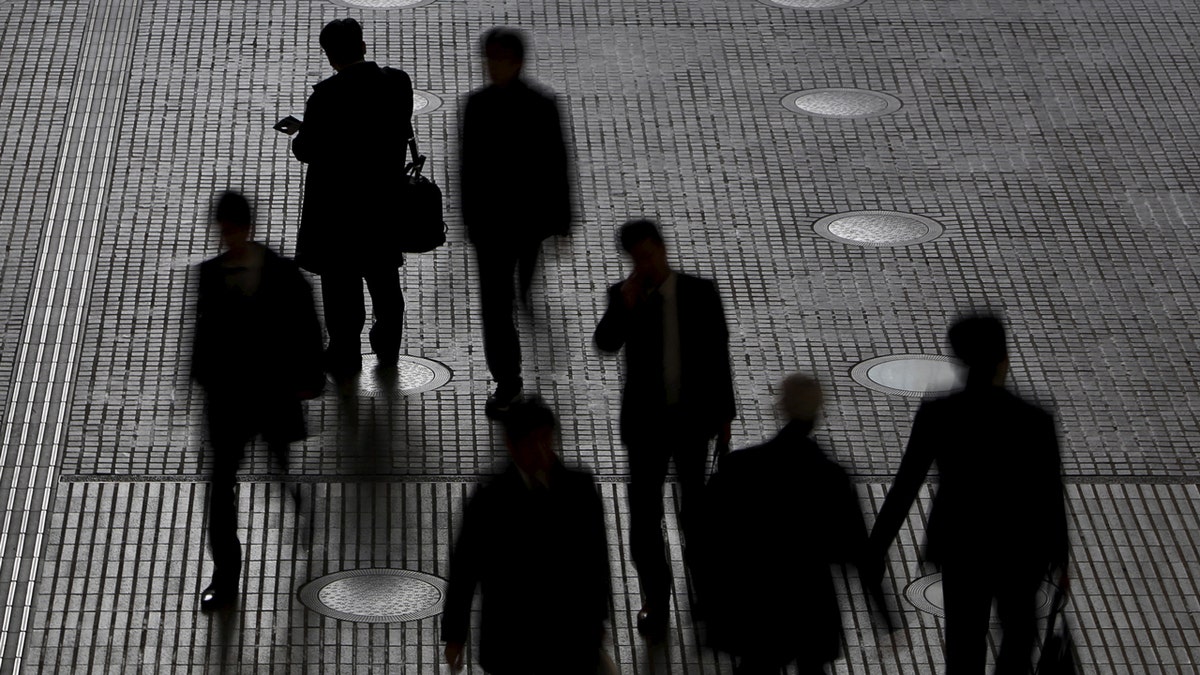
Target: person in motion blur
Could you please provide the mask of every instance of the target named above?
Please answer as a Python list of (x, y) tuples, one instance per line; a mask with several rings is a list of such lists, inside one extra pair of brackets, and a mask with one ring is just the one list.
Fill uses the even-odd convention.
[(282, 470), (287, 472), (289, 444), (307, 437), (301, 401), (319, 395), (325, 382), (321, 364), (321, 333), (310, 286), (295, 263), (250, 239), (252, 218), (250, 204), (239, 193), (227, 192), (216, 202), (215, 217), (226, 252), (201, 264), (192, 368), (192, 376), (205, 392), (207, 425), (212, 451), (212, 469), (208, 497), (208, 538), (214, 561), (213, 582), (201, 593), (201, 608), (207, 612), (231, 606), (236, 600), (242, 557), (237, 531), (236, 476), (247, 444), (260, 434)]
[[(824, 397), (818, 382), (810, 376), (794, 373), (782, 382), (779, 407), (788, 422), (775, 438), (764, 444), (727, 454), (706, 487), (704, 522), (708, 533), (703, 564), (712, 573), (704, 575), (709, 587), (700, 589), (711, 646), (741, 656), (736, 675), (776, 675), (789, 663), (797, 661), (801, 675), (825, 674), (824, 665), (836, 659), (840, 652), (842, 625), (830, 565), (842, 562), (866, 563), (867, 531), (858, 497), (844, 470), (826, 457), (811, 436)], [(744, 586), (727, 580), (757, 578), (765, 592), (746, 594)]]
[(1051, 414), (1013, 394), (1003, 386), (1009, 366), (1004, 325), (994, 315), (972, 314), (955, 321), (947, 334), (953, 353), (968, 367), (965, 387), (959, 392), (920, 404), (900, 466), (870, 535), (870, 555), (881, 563), (935, 462), (940, 476), (926, 526), (926, 560), (941, 565), (945, 610), (946, 675), (977, 675), (985, 670), (989, 619), (994, 599), (1003, 634), (996, 664), (996, 675), (1016, 675), (1030, 672), (1036, 629), (1036, 595), (1042, 579), (1052, 570), (1065, 570), (1069, 553), (1065, 500), (1055, 422)]
[(611, 586), (603, 505), (591, 472), (566, 468), (554, 453), (556, 417), (541, 401), (535, 398), (515, 403), (503, 420), (510, 462), (504, 472), (476, 491), (467, 505), (452, 556), (442, 628), (445, 660), (455, 673), (463, 668), (472, 601), (477, 586), (481, 594), (479, 665), (492, 675), (594, 675), (602, 662), (601, 647), (609, 611)]

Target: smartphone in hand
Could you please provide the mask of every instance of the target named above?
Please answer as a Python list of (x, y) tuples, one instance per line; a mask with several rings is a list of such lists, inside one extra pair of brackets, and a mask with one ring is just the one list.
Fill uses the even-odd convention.
[(276, 130), (291, 135), (298, 131), (302, 123), (300, 120), (291, 115), (288, 115), (277, 122), (273, 127)]

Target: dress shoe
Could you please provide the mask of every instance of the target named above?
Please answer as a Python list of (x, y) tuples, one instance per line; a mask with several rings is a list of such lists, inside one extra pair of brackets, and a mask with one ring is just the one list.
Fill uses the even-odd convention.
[(668, 619), (665, 612), (655, 611), (648, 608), (644, 608), (637, 614), (637, 629), (640, 634), (653, 642), (657, 642), (665, 639), (668, 627)]
[(485, 412), (488, 417), (495, 418), (501, 417), (507, 413), (513, 404), (519, 400), (522, 392), (523, 382), (521, 378), (517, 378), (516, 380), (499, 384), (495, 392), (488, 398), (485, 408)]
[(214, 582), (201, 592), (201, 610), (205, 612), (212, 612), (222, 610), (232, 606), (236, 602), (237, 596), (237, 590), (236, 586), (222, 586)]

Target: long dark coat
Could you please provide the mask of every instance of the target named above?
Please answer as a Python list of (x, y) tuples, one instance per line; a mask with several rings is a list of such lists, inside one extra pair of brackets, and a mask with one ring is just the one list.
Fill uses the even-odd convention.
[(831, 662), (839, 655), (842, 627), (830, 566), (839, 562), (859, 562), (865, 550), (867, 532), (858, 498), (844, 470), (827, 458), (809, 435), (812, 423), (793, 421), (768, 443), (730, 453), (710, 480), (705, 490), (706, 556), (708, 587), (700, 589), (712, 646), (737, 654), (750, 654), (782, 664), (798, 658), (810, 664)]
[(1053, 563), (1065, 564), (1068, 556), (1067, 523), (1057, 435), (1053, 418), (1045, 411), (1016, 397), (1005, 389), (982, 384), (920, 405), (900, 467), (871, 533), (872, 548), (881, 556), (900, 529), (933, 463), (937, 463), (940, 476), (926, 530), (926, 559), (932, 562), (987, 562), (996, 569), (1043, 568)]
[(590, 472), (570, 470), (558, 463), (550, 473), (549, 489), (538, 493), (527, 487), (516, 467), (511, 464), (505, 472), (477, 491), (466, 506), (458, 539), (451, 556), (448, 594), (442, 621), (442, 638), (448, 643), (467, 641), (472, 600), (477, 585), (481, 591), (480, 663), (487, 672), (529, 675), (594, 675), (610, 603), (611, 585), (603, 506)]
[[(725, 422), (736, 417), (736, 408), (731, 376), (727, 326), (719, 293), (711, 281), (677, 272), (676, 296), (679, 321), (681, 396), (678, 406), (684, 419), (694, 420), (709, 435), (715, 434)], [(642, 429), (663, 419), (665, 392), (661, 321), (663, 314), (651, 311), (646, 303), (631, 310), (626, 306), (620, 290), (623, 281), (608, 287), (608, 306), (594, 334), (595, 343), (600, 351), (617, 352), (624, 346), (627, 366), (620, 416), (621, 433), (626, 442), (640, 435)]]
[(305, 437), (300, 394), (319, 392), (325, 380), (321, 364), (322, 336), (310, 285), (293, 261), (263, 246), (263, 267), (256, 291), (249, 297), (228, 286), (226, 279), (231, 272), (223, 263), (228, 253), (201, 263), (195, 338), (193, 347), (192, 376), (206, 392), (209, 425), (213, 440), (247, 441), (259, 432), (269, 441), (291, 442)]
[(360, 62), (315, 85), (306, 106), (304, 121), (292, 143), (293, 155), (310, 165), (305, 179), (303, 208), (297, 244), (297, 262), (305, 269), (320, 275), (328, 271), (356, 273), (403, 265), (403, 256), (394, 243), (393, 234), (402, 226), (404, 213), (399, 187), (404, 183), (407, 141), (412, 135), (413, 90), (410, 77), (402, 70), (380, 67), (373, 62)]
[(549, 236), (566, 234), (571, 223), (570, 170), (561, 115), (555, 97), (550, 93), (519, 79), (504, 87), (492, 85), (473, 91), (467, 98), (461, 120), (460, 194), (462, 214), (470, 241), (484, 251), (489, 247), (541, 241)]

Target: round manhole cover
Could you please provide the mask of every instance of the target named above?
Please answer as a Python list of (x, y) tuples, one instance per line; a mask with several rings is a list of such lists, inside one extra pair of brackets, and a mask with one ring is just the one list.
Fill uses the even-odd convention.
[(948, 394), (960, 388), (965, 378), (965, 369), (958, 361), (945, 356), (913, 354), (883, 356), (858, 363), (851, 371), (851, 377), (861, 385), (880, 392), (907, 397), (921, 397)]
[(943, 231), (941, 225), (932, 219), (917, 215), (892, 211), (856, 211), (831, 215), (820, 219), (814, 225), (814, 230), (823, 237), (842, 243), (871, 247), (907, 246), (928, 242), (938, 237)]
[(866, 0), (758, 0), (763, 4), (775, 7), (810, 10), (842, 9), (860, 4)]
[(452, 371), (442, 363), (433, 360), (407, 355), (400, 355), (396, 373), (391, 376), (377, 371), (378, 359), (373, 353), (363, 354), (363, 368), (357, 379), (357, 387), (359, 395), (374, 397), (394, 392), (410, 395), (432, 390), (442, 386), (449, 382), (452, 376)]
[(429, 92), (414, 90), (413, 95), (414, 103), (413, 114), (427, 114), (441, 107), (443, 102), (441, 98)]
[[(945, 606), (941, 572), (916, 579), (905, 588), (904, 593), (907, 601), (917, 609), (944, 618), (945, 614)], [(1036, 605), (1037, 617), (1042, 618), (1049, 615), (1055, 586), (1044, 581), (1037, 594)]]
[(394, 9), (411, 8), (429, 4), (436, 0), (330, 0), (335, 4), (347, 7), (366, 9)]
[(300, 599), (309, 608), (319, 613), (339, 620), (374, 623), (387, 623), (420, 620), (440, 613), (444, 605), (447, 583), (442, 579), (432, 575), (408, 570), (384, 568), (368, 568), (338, 572), (315, 580), (300, 588)]
[(794, 112), (818, 117), (844, 119), (859, 119), (879, 116), (895, 112), (902, 107), (901, 101), (892, 95), (873, 91), (850, 88), (825, 88), (795, 92), (784, 97), (782, 102), (785, 107)]

